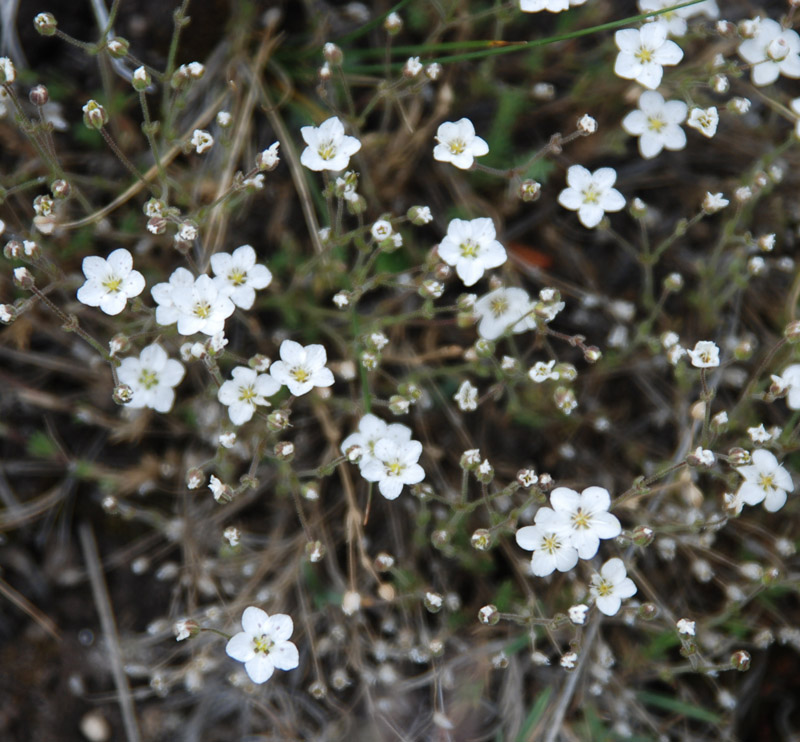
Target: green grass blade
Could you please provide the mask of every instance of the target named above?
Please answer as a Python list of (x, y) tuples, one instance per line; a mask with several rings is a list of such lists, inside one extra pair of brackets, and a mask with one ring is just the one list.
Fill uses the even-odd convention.
[(645, 704), (689, 718), (713, 724), (719, 724), (722, 720), (720, 716), (703, 708), (693, 705), (672, 697), (656, 693), (645, 691), (641, 691), (636, 694), (638, 700)]

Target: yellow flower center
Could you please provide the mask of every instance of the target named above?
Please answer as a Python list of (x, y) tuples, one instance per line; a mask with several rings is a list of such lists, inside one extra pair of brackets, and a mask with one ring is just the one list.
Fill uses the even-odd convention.
[(270, 638), (264, 635), (253, 639), (253, 648), (256, 653), (268, 654), (271, 649), (274, 645), (274, 643)]
[(508, 311), (509, 305), (507, 299), (503, 298), (496, 298), (491, 302), (490, 306), (490, 310), (492, 314), (495, 318), (498, 318)]
[(580, 507), (573, 516), (572, 520), (573, 526), (577, 529), (590, 529), (590, 518), (589, 513), (584, 512)]
[(775, 485), (774, 484), (774, 475), (761, 474), (759, 478), (759, 486), (765, 491), (772, 489)]
[(297, 367), (291, 370), (291, 374), (295, 380), (301, 383), (305, 382), (309, 379), (310, 375), (306, 369), (302, 367)]
[(247, 387), (241, 387), (239, 401), (248, 402), (252, 400), (257, 396), (255, 390), (251, 385)]
[(548, 552), (551, 555), (558, 551), (561, 546), (560, 540), (556, 534), (547, 534), (542, 540), (541, 549)]
[(385, 463), (386, 473), (391, 476), (399, 476), (404, 468), (403, 464), (398, 460), (393, 461)]
[(648, 128), (652, 131), (658, 133), (666, 126), (666, 122), (660, 118), (655, 116), (650, 116), (652, 117), (648, 117)]
[(451, 153), (457, 155), (463, 153), (466, 148), (466, 144), (463, 140), (459, 139), (453, 139), (448, 144)]
[(233, 284), (237, 286), (241, 285), (245, 283), (247, 278), (246, 273), (238, 269), (235, 269), (229, 273), (228, 277), (228, 281)]
[(601, 578), (596, 585), (597, 592), (600, 597), (604, 597), (609, 595), (613, 593), (614, 585), (605, 579)]
[(122, 279), (116, 276), (112, 275), (105, 280), (102, 284), (105, 289), (110, 293), (118, 292), (122, 283)]
[(336, 149), (332, 141), (328, 140), (320, 143), (318, 147), (318, 153), (321, 159), (326, 161), (330, 160), (334, 158), (336, 154)]
[(583, 199), (584, 203), (589, 204), (594, 204), (598, 202), (600, 197), (600, 193), (594, 186), (590, 186), (582, 192)]
[(198, 317), (203, 319), (207, 319), (210, 315), (211, 311), (211, 307), (209, 303), (204, 301), (201, 301), (196, 304), (194, 308), (194, 314)]
[(146, 389), (150, 389), (157, 385), (158, 381), (157, 376), (153, 371), (147, 369), (143, 369), (140, 374), (139, 379), (139, 384)]
[(646, 64), (653, 61), (653, 52), (647, 48), (641, 47), (640, 48), (633, 56), (642, 64)]
[(462, 257), (474, 258), (477, 257), (479, 246), (477, 243), (470, 239), (469, 239), (459, 245), (461, 252)]

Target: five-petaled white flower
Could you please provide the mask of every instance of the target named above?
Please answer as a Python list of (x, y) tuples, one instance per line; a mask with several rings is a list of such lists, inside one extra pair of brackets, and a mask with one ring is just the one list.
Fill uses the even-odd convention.
[(343, 125), (339, 118), (334, 116), (323, 122), (319, 127), (307, 126), (301, 128), (301, 135), (308, 146), (303, 151), (301, 155), (301, 163), (310, 170), (317, 171), (329, 170), (334, 171), (344, 170), (349, 164), (350, 157), (361, 149), (361, 142), (355, 137), (345, 135)]
[(735, 468), (745, 479), (736, 494), (736, 498), (749, 505), (755, 505), (763, 501), (765, 509), (770, 512), (774, 512), (782, 508), (786, 501), (788, 492), (793, 491), (794, 487), (791, 476), (785, 468), (779, 464), (774, 454), (764, 449), (757, 449), (752, 454), (752, 464)]
[(282, 360), (273, 362), (270, 368), (270, 374), (281, 384), (287, 386), (291, 394), (295, 396), (301, 396), (311, 391), (315, 387), (328, 387), (334, 385), (334, 378), (332, 372), (326, 367), (327, 355), (324, 346), (317, 344), (312, 344), (305, 346), (288, 339), (282, 342), (279, 352)]
[(610, 496), (607, 490), (598, 486), (590, 486), (580, 493), (565, 487), (559, 487), (553, 490), (550, 497), (550, 504), (562, 523), (570, 545), (576, 548), (581, 559), (590, 559), (597, 553), (600, 539), (614, 538), (622, 532), (619, 520), (607, 511), (610, 505)]
[(380, 493), (387, 499), (393, 500), (399, 496), (405, 484), (417, 484), (425, 478), (425, 473), (422, 467), (417, 463), (422, 452), (422, 444), (415, 440), (400, 441), (389, 438), (382, 438), (375, 443), (372, 457), (361, 469), (361, 474), (367, 481), (377, 482)]
[(299, 666), (299, 656), (297, 648), (289, 639), (293, 631), (293, 622), (290, 616), (283, 614), (275, 614), (270, 616), (260, 608), (251, 606), (245, 609), (242, 618), (242, 631), (234, 635), (226, 644), (226, 653), (233, 659), (244, 663), (247, 674), (254, 683), (260, 684), (266, 682), (272, 675), (275, 668), (287, 671)]
[(693, 350), (686, 350), (691, 360), (692, 365), (697, 368), (708, 368), (717, 367), (720, 365), (718, 345), (711, 341), (698, 341)]
[(790, 78), (800, 78), (800, 35), (792, 29), (785, 29), (775, 20), (763, 17), (758, 24), (754, 36), (743, 41), (738, 48), (739, 55), (752, 66), (751, 77), (754, 86), (764, 86), (776, 81), (781, 74)]
[(631, 579), (627, 577), (626, 569), (622, 560), (615, 557), (605, 562), (599, 573), (595, 573), (591, 580), (590, 593), (594, 597), (598, 609), (607, 616), (613, 616), (617, 614), (621, 606), (622, 599), (630, 597), (637, 593), (637, 588)]
[(533, 306), (529, 296), (525, 290), (515, 287), (506, 288), (502, 287), (490, 292), (476, 301), (474, 307), (475, 313), (481, 318), (478, 327), (478, 333), (483, 339), (494, 340), (508, 331), (518, 334), (535, 327), (535, 320), (532, 314)]
[(648, 159), (655, 157), (665, 148), (674, 151), (683, 149), (686, 144), (686, 135), (680, 125), (686, 119), (687, 106), (684, 102), (675, 100), (667, 101), (656, 91), (645, 90), (641, 95), (638, 102), (639, 109), (632, 111), (625, 116), (621, 125), (628, 134), (639, 137), (638, 142), (639, 152), (643, 158)]
[(592, 228), (599, 224), (605, 212), (618, 212), (625, 206), (625, 199), (620, 192), (613, 188), (616, 178), (616, 172), (613, 168), (605, 167), (592, 172), (579, 165), (573, 165), (568, 169), (567, 176), (568, 187), (559, 193), (558, 202), (567, 209), (578, 212), (578, 218), (585, 227)]
[(168, 412), (172, 407), (175, 397), (174, 387), (178, 385), (184, 376), (184, 367), (179, 361), (169, 358), (165, 350), (156, 343), (144, 348), (138, 358), (130, 357), (123, 359), (117, 371), (119, 381), (129, 386), (133, 392), (133, 399), (125, 406), (136, 409), (150, 408), (162, 413)]
[(495, 238), (496, 234), (494, 224), (490, 218), (477, 218), (469, 221), (458, 219), (451, 220), (448, 226), (447, 234), (438, 247), (439, 256), (447, 265), (455, 266), (456, 272), (466, 286), (473, 286), (483, 275), (485, 270), (497, 267), (505, 263), (507, 257), (505, 249)]
[(272, 275), (267, 267), (256, 263), (256, 254), (251, 245), (242, 245), (234, 250), (232, 254), (224, 253), (217, 253), (212, 256), (210, 261), (212, 270), (215, 275), (214, 280), (222, 293), (228, 295), (235, 305), (243, 309), (250, 309), (253, 305), (255, 298), (255, 290), (266, 288), (271, 283)]
[(375, 458), (374, 452), (376, 443), (385, 437), (398, 443), (404, 443), (411, 440), (412, 430), (405, 425), (398, 423), (388, 424), (373, 414), (367, 413), (359, 421), (358, 430), (345, 438), (340, 447), (343, 454), (347, 454), (349, 450), (356, 446), (360, 448), (362, 453), (359, 463), (361, 470), (370, 461)]
[(531, 560), (531, 571), (536, 576), (545, 576), (550, 574), (555, 570), (566, 572), (573, 568), (578, 562), (578, 550), (571, 545), (569, 537), (565, 531), (562, 519), (550, 508), (543, 507), (538, 510), (534, 519), (534, 525), (521, 527), (516, 533), (516, 542), (522, 548), (533, 552)]
[(141, 273), (132, 269), (133, 260), (129, 251), (122, 247), (111, 252), (106, 260), (97, 256), (87, 256), (82, 263), (82, 268), (86, 281), (78, 290), (77, 297), (80, 302), (86, 305), (99, 308), (108, 315), (117, 315), (125, 308), (128, 299), (139, 295), (145, 287), (145, 280)]
[(716, 107), (712, 106), (706, 109), (696, 107), (690, 110), (687, 125), (695, 129), (708, 138), (712, 138), (716, 133), (719, 121), (719, 116)]
[(656, 89), (660, 84), (663, 74), (663, 65), (677, 65), (683, 57), (683, 51), (675, 42), (667, 39), (667, 27), (665, 23), (651, 22), (638, 29), (623, 29), (615, 32), (615, 42), (620, 51), (616, 59), (614, 69), (615, 74), (625, 79), (633, 79), (649, 89)]
[[(190, 283), (179, 283), (173, 286), (171, 277), (169, 286), (171, 286), (171, 300), (175, 310), (178, 332), (183, 335), (189, 335), (199, 332), (209, 335), (215, 335), (223, 330), (225, 321), (234, 311), (235, 307), (229, 296), (219, 290), (219, 287), (210, 276), (203, 274)], [(155, 286), (151, 292), (158, 302), (155, 292)]]
[(538, 361), (528, 370), (528, 375), (531, 380), (537, 383), (542, 383), (548, 380), (558, 380), (560, 376), (559, 372), (554, 370), (555, 360), (552, 360), (547, 362)]
[(459, 169), (468, 169), (473, 166), (474, 158), (486, 155), (490, 151), (487, 142), (476, 135), (473, 123), (467, 118), (463, 118), (456, 122), (444, 122), (437, 128), (436, 140), (438, 144), (434, 147), (433, 154), (435, 160), (443, 162), (449, 162)]
[(218, 390), (217, 398), (224, 405), (228, 406), (229, 417), (234, 424), (240, 425), (250, 420), (255, 412), (257, 406), (268, 406), (267, 397), (271, 397), (280, 390), (281, 384), (274, 378), (268, 374), (259, 374), (253, 369), (243, 366), (238, 366), (232, 370), (232, 379), (224, 382)]

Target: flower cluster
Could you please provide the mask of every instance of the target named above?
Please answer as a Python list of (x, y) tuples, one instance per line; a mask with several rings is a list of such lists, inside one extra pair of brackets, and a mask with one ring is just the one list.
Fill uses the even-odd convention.
[(388, 424), (372, 414), (365, 414), (359, 422), (358, 430), (347, 437), (341, 444), (341, 450), (348, 457), (352, 455), (354, 450), (360, 455), (358, 463), (361, 474), (368, 482), (377, 482), (380, 493), (387, 499), (392, 500), (398, 498), (405, 484), (417, 484), (425, 478), (425, 473), (422, 467), (417, 463), (422, 452), (422, 443), (411, 439), (412, 431), (406, 426), (398, 423)]
[(516, 533), (516, 540), (519, 546), (532, 552), (531, 570), (535, 576), (546, 576), (555, 570), (568, 571), (576, 565), (579, 558), (590, 559), (597, 553), (601, 539), (614, 538), (622, 532), (619, 520), (608, 512), (611, 497), (606, 489), (593, 485), (580, 493), (565, 487), (556, 488), (551, 494), (550, 501), (551, 508), (543, 507), (537, 511), (533, 525), (520, 528)]

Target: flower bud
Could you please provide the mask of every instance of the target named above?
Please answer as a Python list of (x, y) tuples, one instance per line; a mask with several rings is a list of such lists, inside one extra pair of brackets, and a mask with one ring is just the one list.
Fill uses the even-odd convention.
[(4, 324), (10, 324), (17, 318), (18, 312), (15, 306), (11, 304), (0, 304), (0, 321)]
[(431, 613), (437, 613), (441, 610), (443, 603), (443, 598), (441, 594), (430, 591), (427, 591), (424, 597), (424, 604), (426, 609)]
[(643, 620), (648, 621), (655, 619), (659, 613), (658, 607), (655, 604), (647, 602), (638, 607), (638, 617)]
[(166, 231), (167, 221), (163, 216), (152, 216), (147, 223), (147, 230), (153, 234), (162, 234)]
[(151, 85), (152, 81), (150, 73), (142, 65), (134, 71), (131, 82), (134, 89), (138, 92), (143, 92)]
[(473, 548), (480, 551), (487, 551), (491, 546), (492, 539), (491, 538), (491, 532), (487, 529), (478, 529), (472, 533), (470, 541)]
[(46, 86), (39, 84), (32, 88), (29, 93), (29, 100), (35, 105), (40, 107), (46, 105), (49, 100), (49, 92)]
[(285, 461), (289, 461), (294, 457), (295, 451), (295, 447), (292, 442), (282, 441), (276, 444), (274, 448), (275, 457)]
[(598, 123), (596, 119), (585, 113), (579, 120), (577, 124), (577, 129), (580, 134), (584, 136), (590, 135), (596, 132), (598, 128)]
[(54, 198), (61, 200), (68, 198), (71, 192), (71, 187), (68, 181), (61, 179), (56, 179), (51, 183), (50, 188), (52, 194)]
[(267, 424), (268, 429), (273, 432), (280, 432), (290, 427), (290, 414), (288, 410), (278, 409), (273, 411), (268, 415)]
[(389, 400), (389, 408), (393, 414), (398, 415), (407, 414), (411, 403), (408, 399), (400, 395), (392, 395)]
[(475, 471), (475, 476), (478, 481), (484, 484), (488, 484), (494, 479), (495, 471), (487, 459), (483, 459), (485, 460), (479, 465)]
[(326, 551), (325, 547), (320, 540), (315, 540), (317, 541), (307, 542), (305, 549), (306, 555), (311, 563), (318, 563), (324, 558)]
[(386, 17), (383, 25), (385, 30), (391, 35), (396, 35), (402, 30), (403, 24), (402, 18), (395, 12), (391, 12)]
[(343, 53), (340, 47), (333, 43), (329, 42), (324, 44), (323, 49), (323, 55), (326, 61), (332, 65), (341, 65), (343, 61)]
[(93, 99), (87, 102), (83, 107), (83, 119), (84, 123), (87, 128), (100, 130), (108, 121), (108, 116), (103, 106)]
[(33, 21), (36, 31), (42, 35), (47, 36), (51, 36), (55, 34), (57, 27), (57, 21), (52, 13), (43, 12), (36, 15)]
[(674, 273), (670, 273), (664, 280), (663, 287), (664, 285), (665, 290), (672, 292), (678, 292), (684, 287), (684, 280), (681, 274), (676, 272)]
[(594, 363), (598, 361), (602, 357), (602, 353), (598, 347), (594, 346), (588, 346), (584, 351), (584, 356), (585, 360), (589, 363)]
[(259, 170), (264, 171), (273, 171), (277, 166), (280, 160), (278, 153), (280, 143), (276, 141), (269, 147), (259, 153), (256, 157), (256, 165)]
[(5, 244), (3, 252), (5, 257), (10, 260), (19, 259), (24, 255), (23, 244), (17, 240), (10, 240)]
[(640, 547), (647, 547), (653, 542), (655, 533), (653, 529), (647, 526), (640, 525), (635, 528), (631, 535), (633, 543)]
[(197, 468), (190, 468), (186, 474), (186, 485), (188, 489), (195, 490), (201, 487), (205, 482), (205, 475), (201, 469)]
[(737, 467), (748, 465), (751, 463), (751, 454), (745, 449), (739, 447), (735, 447), (730, 449), (728, 453), (730, 466)]
[(119, 59), (123, 58), (128, 55), (130, 44), (127, 39), (120, 37), (117, 37), (107, 42), (107, 48), (110, 55), (114, 58)]
[(730, 661), (732, 668), (733, 668), (741, 672), (745, 672), (750, 668), (751, 660), (751, 656), (747, 651), (739, 650), (731, 655)]
[(427, 206), (413, 206), (407, 211), (407, 216), (414, 226), (422, 226), (431, 222), (433, 217), (432, 216), (430, 208)]
[(496, 625), (500, 619), (500, 615), (496, 606), (492, 604), (488, 604), (481, 608), (478, 613), (478, 617), (480, 622), (486, 625)]
[(525, 202), (534, 202), (541, 196), (541, 184), (534, 180), (530, 179), (525, 179), (520, 185), (517, 192), (520, 199)]
[(19, 267), (14, 269), (13, 274), (13, 279), (15, 284), (24, 289), (30, 289), (34, 287), (35, 283), (34, 278), (30, 271), (25, 267)]
[(133, 390), (128, 384), (119, 384), (114, 388), (112, 398), (115, 403), (119, 405), (124, 405), (130, 403), (132, 400), (134, 395)]
[(477, 469), (481, 462), (481, 458), (479, 449), (470, 449), (463, 453), (460, 460), (460, 467), (466, 471), (473, 471)]

